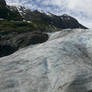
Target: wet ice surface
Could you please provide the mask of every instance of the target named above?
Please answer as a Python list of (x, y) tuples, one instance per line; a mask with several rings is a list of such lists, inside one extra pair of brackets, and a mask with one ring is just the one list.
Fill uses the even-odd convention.
[(75, 30), (64, 30), (60, 32), (52, 33), (52, 34), (47, 42), (34, 46), (30, 46), (26, 48), (22, 49), (11, 55), (6, 57), (0, 58), (0, 92), (89, 92), (87, 91), (92, 92), (89, 90), (92, 90), (92, 30), (85, 30), (77, 29)]

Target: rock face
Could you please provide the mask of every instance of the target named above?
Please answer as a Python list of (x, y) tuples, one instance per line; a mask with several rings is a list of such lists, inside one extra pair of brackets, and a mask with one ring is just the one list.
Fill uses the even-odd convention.
[(0, 0), (0, 6), (6, 6), (6, 4), (5, 0)]
[(92, 92), (92, 30), (85, 30), (78, 29), (74, 30), (62, 30), (61, 32), (51, 33), (49, 34), (50, 36), (49, 40), (46, 42), (38, 45), (30, 46), (26, 48), (22, 49), (11, 55), (0, 59), (0, 92)]
[(11, 54), (15, 52), (15, 51), (19, 49), (15, 47), (10, 45), (4, 44), (6, 45), (0, 45), (0, 57), (6, 56)]
[[(6, 56), (11, 54), (18, 50), (18, 49), (31, 45), (42, 43), (48, 40), (48, 34), (44, 33), (37, 31), (39, 32), (25, 32), (27, 33), (23, 32), (20, 34), (16, 32), (15, 34), (11, 32), (12, 33), (8, 32), (10, 33), (7, 32), (7, 36), (4, 37), (6, 38), (0, 39), (0, 57)], [(9, 36), (10, 34), (10, 38)]]
[(0, 19), (14, 20), (22, 20), (22, 18), (17, 10), (15, 10), (11, 11), (8, 5), (7, 5), (5, 0), (0, 0)]

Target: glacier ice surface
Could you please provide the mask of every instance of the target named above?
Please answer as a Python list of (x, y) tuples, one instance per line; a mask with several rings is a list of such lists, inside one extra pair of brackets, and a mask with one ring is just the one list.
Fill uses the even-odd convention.
[(73, 30), (69, 29), (68, 30), (64, 30), (50, 34), (50, 37), (48, 41), (44, 43), (33, 46), (29, 46), (20, 50), (9, 56), (8, 56), (1, 58), (0, 59), (0, 92), (87, 92), (91, 90), (92, 90), (92, 30), (88, 30), (76, 29)]

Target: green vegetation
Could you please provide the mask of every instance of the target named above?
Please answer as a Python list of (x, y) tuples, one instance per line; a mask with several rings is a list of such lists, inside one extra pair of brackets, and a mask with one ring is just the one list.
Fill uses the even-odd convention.
[(49, 31), (53, 29), (54, 29), (53, 26), (42, 23), (37, 23), (39, 22), (34, 21), (31, 23), (20, 21), (12, 21), (4, 20), (0, 20), (0, 35), (1, 33), (12, 32), (17, 32), (18, 33), (30, 31), (43, 31), (44, 32)]
[(19, 32), (23, 31), (22, 32), (31, 30), (29, 31), (33, 30), (31, 31), (36, 30), (36, 27), (31, 23), (29, 23), (21, 21), (13, 21), (1, 20), (0, 23), (0, 33), (5, 32)]

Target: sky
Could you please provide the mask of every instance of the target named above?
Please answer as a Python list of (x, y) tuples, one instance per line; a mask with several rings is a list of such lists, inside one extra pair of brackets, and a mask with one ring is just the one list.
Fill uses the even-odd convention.
[(19, 5), (23, 5), (28, 8), (30, 8), (34, 10), (37, 9), (41, 11), (54, 13), (55, 14), (59, 15), (64, 14), (68, 14), (74, 17), (82, 24), (90, 28), (92, 28), (92, 0), (6, 0), (7, 2), (7, 4), (12, 5), (17, 5), (17, 6)]

